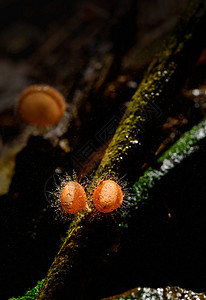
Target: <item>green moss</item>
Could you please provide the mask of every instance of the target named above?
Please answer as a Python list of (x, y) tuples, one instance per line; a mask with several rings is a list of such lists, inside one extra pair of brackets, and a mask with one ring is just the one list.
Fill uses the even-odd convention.
[(158, 162), (162, 162), (166, 159), (170, 158), (176, 161), (179, 159), (180, 160), (181, 160), (192, 152), (197, 149), (199, 141), (205, 138), (206, 125), (206, 121), (205, 120), (198, 124), (199, 125), (193, 127), (190, 131), (184, 134), (174, 145), (159, 158)]
[(9, 300), (31, 300), (35, 299), (43, 283), (44, 279), (40, 281), (38, 281), (36, 286), (30, 290), (28, 290), (24, 296), (15, 298), (15, 297), (10, 298)]
[(149, 191), (155, 184), (158, 181), (166, 174), (177, 165), (181, 163), (184, 159), (194, 152), (199, 150), (199, 145), (200, 141), (206, 139), (206, 119), (197, 125), (193, 127), (190, 131), (186, 133), (167, 151), (157, 160), (161, 165), (158, 170), (150, 168), (140, 178), (134, 185), (134, 191), (136, 196), (135, 201), (133, 196), (133, 205), (135, 205), (139, 202), (147, 200), (149, 195)]

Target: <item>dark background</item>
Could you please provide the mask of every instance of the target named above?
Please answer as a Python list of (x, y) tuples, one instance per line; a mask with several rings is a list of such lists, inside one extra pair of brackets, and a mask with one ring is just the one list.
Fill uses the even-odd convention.
[[(23, 133), (25, 145), (17, 155), (14, 174), (9, 179), (9, 188), (6, 193), (3, 181), (0, 202), (1, 242), (0, 265), (1, 299), (24, 294), (26, 290), (35, 286), (37, 280), (44, 278), (49, 267), (63, 240), (68, 224), (56, 219), (45, 196), (45, 190), (54, 188), (54, 178), (56, 173), (70, 172), (74, 169), (88, 175), (99, 161), (111, 135), (102, 140), (96, 138), (101, 130), (115, 115), (118, 122), (122, 114), (152, 58), (159, 48), (163, 39), (173, 28), (188, 1), (165, 1), (161, 0), (133, 1), (14, 1), (0, 1), (0, 135), (1, 158), (22, 141)], [(109, 260), (98, 269), (91, 265), (90, 277), (81, 283), (79, 299), (84, 299), (85, 292), (92, 299), (97, 299), (127, 290), (136, 286), (146, 286), (157, 287), (169, 285), (175, 285), (201, 292), (205, 290), (205, 250), (203, 246), (205, 227), (204, 213), (205, 209), (204, 199), (205, 191), (204, 168), (205, 152), (201, 151), (198, 155), (187, 161), (160, 185), (151, 197), (152, 203), (143, 205), (137, 213), (137, 222), (131, 222), (129, 231), (120, 252), (113, 260)], [(19, 94), (26, 86), (37, 83), (45, 83), (53, 86), (62, 92), (66, 99), (68, 107), (67, 111), (71, 126), (58, 135), (54, 132), (49, 138), (42, 137), (38, 128), (31, 128), (20, 119), (16, 107)], [(175, 119), (181, 112), (190, 121), (195, 123), (204, 115), (200, 109), (196, 111), (193, 104), (186, 104), (183, 96), (176, 106), (171, 108), (171, 118)], [(171, 224), (161, 199), (165, 197), (171, 211), (176, 217), (175, 222)], [(179, 123), (176, 139), (187, 129)], [(161, 131), (162, 140), (166, 139), (170, 133)], [(62, 145), (62, 140), (69, 141), (69, 150)], [(101, 153), (98, 158), (95, 152)], [(93, 153), (96, 159), (90, 158)], [(172, 192), (167, 195), (167, 189)]]

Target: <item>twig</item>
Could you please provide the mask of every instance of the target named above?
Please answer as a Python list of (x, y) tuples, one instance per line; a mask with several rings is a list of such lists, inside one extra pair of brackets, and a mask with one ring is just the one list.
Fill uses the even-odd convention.
[[(133, 97), (127, 110), (123, 117), (111, 143), (108, 148), (95, 176), (94, 181), (99, 180), (107, 172), (114, 174), (118, 174), (133, 151), (140, 154), (139, 162), (143, 162), (146, 138), (143, 141), (143, 136), (150, 134), (151, 143), (153, 139), (151, 137), (151, 122), (153, 117), (149, 118), (144, 114), (154, 105), (160, 108), (160, 110), (164, 110), (172, 90), (175, 94), (184, 78), (183, 74), (187, 71), (185, 60), (193, 44), (196, 48), (192, 58), (194, 58), (201, 45), (199, 37), (200, 28), (204, 25), (204, 19), (206, 11), (206, 2), (202, 0), (197, 1), (191, 1), (191, 5), (186, 13), (179, 23), (174, 34), (163, 48), (159, 56), (153, 61), (137, 91)], [(61, 294), (61, 290), (66, 278), (69, 285), (71, 298), (76, 292), (74, 283), (74, 279), (78, 271), (82, 268), (80, 257), (86, 250), (91, 249), (92, 242), (101, 240), (102, 236), (99, 232), (100, 228), (105, 225), (95, 221), (91, 222), (92, 211), (89, 214), (78, 217), (69, 229), (68, 234), (62, 246), (50, 268), (38, 295), (36, 299), (57, 299)], [(88, 266), (92, 259), (91, 254), (87, 259), (86, 265)], [(111, 244), (108, 242), (105, 247), (106, 252)], [(79, 282), (84, 279), (77, 277)], [(110, 227), (109, 233), (112, 231)]]

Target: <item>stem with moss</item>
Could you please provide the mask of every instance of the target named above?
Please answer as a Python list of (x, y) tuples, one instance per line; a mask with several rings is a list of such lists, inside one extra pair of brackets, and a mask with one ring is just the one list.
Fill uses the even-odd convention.
[[(150, 168), (140, 178), (134, 185), (134, 193), (132, 197), (132, 201), (131, 206), (135, 207), (141, 202), (148, 200), (150, 192), (154, 188), (156, 183), (162, 179), (168, 173), (182, 162), (192, 154), (200, 149), (200, 145), (202, 141), (206, 140), (206, 119), (197, 125), (193, 127), (190, 131), (186, 133), (167, 151), (157, 160), (161, 166), (158, 170)], [(10, 298), (13, 299), (35, 299), (40, 287), (44, 283), (41, 280), (36, 287), (26, 293), (25, 296), (17, 298)], [(69, 243), (66, 248), (66, 240), (64, 245), (62, 247), (66, 252), (66, 253), (60, 250), (60, 255), (64, 256), (64, 260), (68, 258), (67, 248)], [(74, 232), (70, 231), (70, 236), (74, 235)], [(72, 241), (70, 238), (70, 246), (72, 245)], [(124, 216), (124, 222), (126, 219), (124, 214)], [(81, 247), (81, 244), (77, 245), (77, 246)], [(59, 261), (56, 261), (57, 266)], [(28, 298), (28, 293), (30, 298)], [(55, 265), (55, 262), (52, 264)], [(76, 230), (78, 230), (77, 226)]]
[[(140, 154), (139, 160), (142, 164), (144, 157), (145, 140), (142, 139), (149, 133), (151, 144), (157, 135), (151, 138), (151, 122), (154, 118), (147, 115), (147, 111), (151, 111), (152, 106), (164, 111), (169, 101), (169, 95), (171, 98), (171, 91), (176, 94), (183, 81), (188, 67), (185, 61), (185, 59), (195, 43), (195, 53), (191, 54), (194, 59), (199, 52), (201, 45), (199, 35), (204, 24), (206, 11), (206, 2), (202, 0), (197, 1), (192, 1), (187, 12), (180, 21), (173, 35), (168, 39), (167, 43), (163, 48), (158, 57), (153, 60), (142, 82), (133, 97), (106, 152), (93, 180), (94, 183), (100, 180), (105, 173), (118, 174), (121, 170), (123, 163), (127, 162), (127, 157), (131, 156), (133, 152)], [(62, 246), (50, 268), (36, 299), (57, 299), (61, 291), (65, 278), (72, 277), (78, 268), (81, 268), (79, 261), (80, 254), (85, 246), (91, 242), (90, 232), (94, 231), (94, 222), (90, 222), (93, 212), (79, 216), (73, 223), (68, 230), (68, 234)], [(99, 231), (99, 226), (95, 230)], [(70, 284), (71, 292), (73, 288)], [(143, 126), (144, 130), (141, 130)]]
[[(134, 152), (139, 161), (139, 167), (144, 161), (145, 154), (151, 149), (147, 146), (154, 144), (158, 138), (158, 132), (153, 132), (160, 123), (157, 116), (166, 112), (166, 108), (174, 94), (177, 94), (187, 74), (188, 68), (192, 60), (195, 60), (201, 48), (202, 39), (200, 27), (205, 27), (206, 4), (205, 1), (191, 1), (188, 9), (180, 20), (176, 27), (173, 35), (166, 40), (160, 52), (150, 65), (141, 83), (132, 98), (129, 105), (103, 158), (95, 175), (98, 180), (105, 172), (118, 174), (126, 163), (128, 159)], [(190, 57), (191, 61), (186, 61), (186, 57)]]

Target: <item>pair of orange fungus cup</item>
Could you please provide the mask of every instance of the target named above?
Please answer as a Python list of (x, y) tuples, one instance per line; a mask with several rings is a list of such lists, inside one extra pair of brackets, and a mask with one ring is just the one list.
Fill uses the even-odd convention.
[[(108, 179), (110, 180), (104, 180), (99, 183), (93, 193), (92, 201), (94, 206), (96, 210), (102, 213), (110, 213), (119, 208), (123, 203), (123, 193), (121, 187), (114, 180)], [(80, 212), (86, 209), (87, 205), (87, 196), (84, 187), (75, 181), (71, 181), (66, 184), (61, 193), (60, 198), (60, 202), (63, 209), (65, 213), (71, 214), (75, 214)]]

